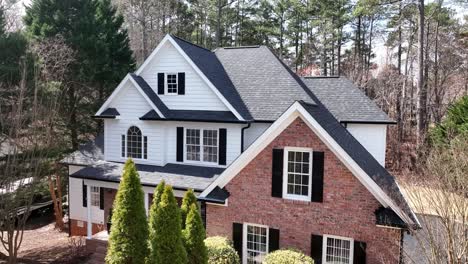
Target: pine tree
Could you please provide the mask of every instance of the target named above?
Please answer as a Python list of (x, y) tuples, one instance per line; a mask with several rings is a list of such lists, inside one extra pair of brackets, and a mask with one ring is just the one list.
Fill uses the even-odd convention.
[(189, 189), (184, 195), (181, 207), (182, 228), (183, 229), (185, 228), (185, 224), (187, 216), (190, 210), (191, 205), (194, 204), (198, 206), (197, 203), (197, 199), (192, 189)]
[(165, 188), (165, 182), (163, 181), (159, 183), (155, 189), (153, 196), (153, 199), (149, 214), (149, 240), (150, 254), (148, 257), (148, 263), (156, 263), (156, 251), (158, 239), (156, 235), (156, 229), (158, 224), (157, 221), (157, 212), (160, 206), (160, 204), (161, 198)]
[(155, 236), (158, 240), (154, 249), (156, 257), (151, 263), (162, 263), (183, 264), (187, 264), (187, 254), (183, 244), (180, 211), (171, 186), (165, 186), (164, 192), (163, 192), (156, 215)]
[(145, 259), (148, 254), (148, 246), (147, 242), (148, 236), (148, 227), (144, 203), (144, 195), (137, 170), (133, 161), (130, 158), (125, 164), (124, 170), (114, 203), (113, 208), (112, 223), (106, 260), (108, 264), (132, 263), (136, 264), (141, 263), (145, 263)]
[(188, 213), (186, 223), (186, 227), (183, 232), (184, 238), (185, 248), (187, 252), (188, 259), (190, 264), (206, 264), (208, 259), (206, 247), (204, 241), (206, 235), (204, 227), (202, 221), (200, 213), (196, 204), (192, 204)]

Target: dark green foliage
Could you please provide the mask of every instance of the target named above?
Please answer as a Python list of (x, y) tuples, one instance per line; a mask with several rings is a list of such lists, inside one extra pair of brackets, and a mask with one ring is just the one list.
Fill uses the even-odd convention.
[(145, 263), (145, 259), (149, 252), (147, 243), (148, 235), (148, 227), (144, 203), (144, 195), (137, 170), (133, 161), (130, 158), (126, 163), (117, 194), (113, 205), (112, 224), (107, 254), (106, 259), (106, 263), (112, 264), (131, 263), (136, 264), (141, 263)]
[(263, 263), (266, 264), (313, 264), (314, 262), (310, 257), (298, 251), (292, 250), (276, 250), (276, 251), (269, 253), (266, 257)]
[(198, 206), (197, 201), (197, 199), (192, 189), (189, 189), (184, 195), (181, 207), (181, 208), (182, 228), (184, 229), (187, 216), (190, 210), (191, 205), (194, 204), (197, 206)]
[[(22, 33), (18, 32), (12, 32), (14, 33), (4, 34), (0, 33), (0, 82), (8, 84), (18, 84), (21, 78), (21, 63), (25, 61), (23, 60), (27, 54), (28, 42)], [(1, 21), (1, 15), (0, 18)]]
[(156, 263), (156, 251), (158, 240), (156, 233), (157, 225), (158, 225), (157, 220), (157, 213), (160, 204), (161, 198), (165, 188), (165, 181), (160, 182), (155, 189), (153, 196), (153, 200), (150, 208), (149, 217), (149, 240), (150, 254), (148, 257), (148, 263)]
[(188, 213), (186, 221), (186, 227), (184, 231), (183, 230), (185, 249), (186, 249), (189, 262), (187, 263), (196, 264), (203, 264), (207, 263), (207, 251), (206, 247), (204, 243), (205, 235), (205, 231), (197, 204), (192, 204)]
[(436, 144), (448, 144), (451, 140), (459, 135), (464, 134), (468, 135), (468, 96), (464, 96), (459, 100), (449, 107), (445, 118), (440, 124), (433, 128), (430, 132), (430, 137), (431, 143)]
[(71, 69), (68, 82), (61, 88), (67, 92), (61, 105), (64, 107), (63, 118), (69, 131), (72, 147), (77, 149), (79, 135), (97, 128), (96, 123), (89, 118), (98, 108), (127, 72), (133, 71), (134, 65), (126, 31), (122, 29), (123, 21), (121, 16), (116, 13), (109, 0), (34, 0), (30, 6), (26, 8), (26, 14), (24, 18), (27, 33), (31, 38), (40, 40), (61, 35), (68, 46), (76, 52), (74, 64), (70, 66)]
[(149, 263), (164, 263), (183, 264), (187, 263), (187, 254), (183, 244), (181, 225), (180, 211), (171, 186), (165, 186), (156, 214), (154, 236), (158, 239), (154, 249), (155, 258), (150, 260)]
[(205, 244), (207, 248), (208, 258), (208, 263), (213, 264), (239, 264), (240, 260), (239, 256), (236, 251), (233, 247), (231, 242), (225, 237), (216, 236), (214, 237), (209, 237), (204, 240)]

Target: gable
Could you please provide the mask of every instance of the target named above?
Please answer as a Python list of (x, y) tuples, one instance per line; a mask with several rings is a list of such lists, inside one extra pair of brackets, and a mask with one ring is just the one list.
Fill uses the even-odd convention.
[(124, 85), (117, 93), (113, 99), (109, 102), (109, 107), (117, 109), (119, 112), (121, 119), (127, 119), (129, 118), (134, 119), (140, 117), (149, 111), (153, 109), (146, 99), (144, 98), (142, 94), (138, 89), (132, 82), (128, 81)]
[(137, 73), (145, 79), (148, 84), (152, 87), (154, 91), (157, 91), (158, 83), (157, 77), (158, 73), (170, 73), (185, 72), (185, 95), (158, 95), (160, 98), (169, 109), (180, 110), (203, 110), (228, 111), (229, 109), (194, 69), (184, 57), (170, 41), (164, 41), (154, 56), (149, 56), (148, 60)]
[(207, 197), (214, 188), (218, 187), (223, 188), (253, 159), (285, 129), (298, 117), (301, 117), (307, 125), (336, 156), (370, 193), (386, 208), (390, 207), (405, 223), (418, 226), (418, 221), (405, 199), (393, 177), (365, 150), (349, 132), (320, 105), (316, 106), (311, 106), (300, 102), (296, 102), (284, 113), (233, 163), (201, 194), (202, 198)]

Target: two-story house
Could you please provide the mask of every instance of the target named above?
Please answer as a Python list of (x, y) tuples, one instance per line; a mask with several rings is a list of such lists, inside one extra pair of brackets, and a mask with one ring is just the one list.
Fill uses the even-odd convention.
[(407, 204), (393, 176), (384, 169), (387, 125), (394, 123), (381, 110), (347, 79), (340, 77), (300, 78), (265, 46), (222, 48), (211, 51), (168, 34), (136, 72), (127, 75), (94, 116), (104, 121), (104, 134), (71, 155), (64, 161), (69, 167), (69, 190), (71, 235), (91, 235), (103, 229), (117, 189), (125, 160), (131, 158), (136, 162), (145, 194), (145, 208), (149, 208), (155, 186), (163, 180), (174, 187), (176, 197), (180, 198), (187, 189), (192, 188), (199, 197), (208, 236), (221, 235), (231, 238), (244, 263), (260, 263), (267, 253), (279, 248), (296, 248), (313, 257), (317, 263), (399, 263), (403, 231), (409, 226), (419, 226), (418, 220)]

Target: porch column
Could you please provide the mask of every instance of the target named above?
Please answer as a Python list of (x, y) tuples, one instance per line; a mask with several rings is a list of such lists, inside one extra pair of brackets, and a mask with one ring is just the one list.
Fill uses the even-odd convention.
[(146, 215), (149, 216), (149, 194), (148, 192), (144, 192), (144, 203), (145, 207)]
[(87, 190), (87, 238), (90, 239), (91, 239), (92, 235), (92, 222), (91, 197), (91, 187), (88, 183), (86, 186)]

